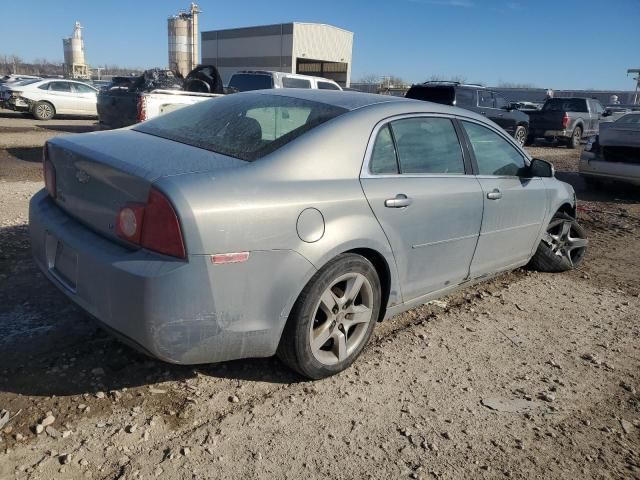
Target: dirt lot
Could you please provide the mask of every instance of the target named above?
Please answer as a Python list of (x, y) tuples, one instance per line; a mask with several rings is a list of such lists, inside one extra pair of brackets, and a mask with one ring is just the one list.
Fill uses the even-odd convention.
[[(273, 359), (239, 361), (195, 368), (172, 366), (143, 357), (102, 332), (38, 273), (31, 262), (27, 229), (28, 198), (42, 186), (39, 148), (46, 137), (92, 130), (96, 121), (66, 119), (43, 123), (0, 111), (0, 408), (9, 411), (10, 420), (0, 431), (0, 479), (97, 478), (457, 478), (640, 478), (640, 255), (640, 193), (614, 186), (600, 191), (587, 191), (575, 172), (579, 152), (551, 146), (531, 148), (534, 155), (554, 161), (561, 178), (575, 185), (581, 204), (580, 220), (589, 232), (591, 243), (587, 261), (580, 270), (558, 276), (520, 270), (447, 298), (447, 307), (423, 306), (378, 326), (374, 340), (353, 368), (333, 378), (307, 383)], [(34, 428), (50, 412), (52, 423), (40, 434)]]

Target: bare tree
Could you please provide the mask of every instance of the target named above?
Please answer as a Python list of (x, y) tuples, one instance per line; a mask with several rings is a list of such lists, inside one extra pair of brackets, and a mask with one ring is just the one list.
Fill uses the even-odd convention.
[(523, 89), (536, 88), (536, 86), (530, 83), (520, 83), (516, 82), (500, 81), (497, 86), (501, 88), (521, 88)]
[(371, 73), (364, 75), (358, 79), (355, 83), (370, 84), (380, 84), (381, 80), (381, 76)]

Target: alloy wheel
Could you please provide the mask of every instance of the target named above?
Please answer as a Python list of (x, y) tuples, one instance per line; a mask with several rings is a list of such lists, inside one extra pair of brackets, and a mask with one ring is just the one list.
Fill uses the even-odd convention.
[(565, 219), (555, 219), (549, 225), (544, 240), (550, 247), (552, 252), (557, 256), (566, 258), (572, 267), (580, 262), (585, 253), (588, 244), (588, 240), (582, 237), (576, 228), (574, 228), (573, 221)]
[(521, 146), (524, 146), (526, 141), (527, 134), (525, 130), (521, 128), (516, 131), (515, 141)]
[(37, 113), (40, 118), (49, 118), (52, 114), (53, 112), (51, 106), (45, 103), (41, 103), (43, 104), (39, 104), (36, 108)]
[(372, 285), (366, 277), (359, 273), (348, 273), (334, 280), (321, 296), (314, 310), (314, 317), (310, 329), (310, 343), (311, 351), (315, 359), (325, 365), (334, 365), (344, 361), (356, 350), (367, 337), (368, 328), (373, 318), (373, 304), (374, 298)]

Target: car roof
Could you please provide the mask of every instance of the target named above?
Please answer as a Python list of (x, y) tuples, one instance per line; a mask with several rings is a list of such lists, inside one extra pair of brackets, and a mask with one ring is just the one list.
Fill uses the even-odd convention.
[(398, 114), (413, 113), (435, 113), (457, 115), (480, 120), (487, 124), (486, 117), (462, 108), (425, 101), (387, 95), (373, 94), (351, 91), (342, 91), (311, 89), (300, 89), (290, 88), (288, 89), (272, 89), (238, 93), (233, 95), (278, 95), (323, 103), (353, 111), (361, 108), (378, 106), (397, 106)]

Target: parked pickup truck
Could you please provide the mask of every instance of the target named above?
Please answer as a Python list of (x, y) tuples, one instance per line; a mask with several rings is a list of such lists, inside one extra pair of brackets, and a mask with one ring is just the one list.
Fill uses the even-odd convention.
[(125, 127), (157, 116), (164, 113), (205, 100), (223, 95), (222, 82), (215, 66), (198, 66), (184, 79), (167, 70), (160, 70), (156, 69), (145, 71), (142, 76), (129, 79), (125, 82), (116, 83), (100, 90), (97, 99), (97, 110), (99, 118), (99, 125), (101, 129), (108, 129)]
[(557, 139), (566, 144), (568, 148), (577, 148), (583, 138), (588, 138), (598, 133), (600, 117), (604, 109), (598, 100), (581, 98), (552, 98), (547, 100), (540, 111), (528, 111), (530, 122), (529, 136), (527, 140), (530, 145), (537, 138), (544, 138), (550, 141)]
[(120, 128), (150, 119), (162, 114), (212, 98), (223, 96), (222, 94), (212, 94), (196, 92), (187, 92), (179, 90), (168, 90), (159, 89), (140, 93), (120, 90), (102, 91), (98, 94), (98, 102), (97, 107), (99, 118), (99, 125), (101, 129)]

